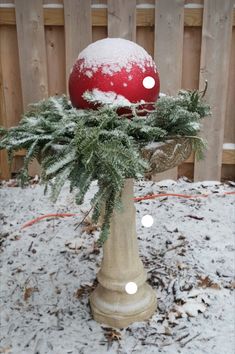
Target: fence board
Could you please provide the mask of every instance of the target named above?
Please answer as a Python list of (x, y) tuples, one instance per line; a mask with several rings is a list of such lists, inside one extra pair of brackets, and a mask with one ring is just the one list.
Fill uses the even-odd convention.
[(136, 42), (141, 46), (153, 57), (154, 57), (154, 28), (152, 27), (137, 27), (136, 38)]
[[(181, 87), (182, 69), (183, 45), (184, 17), (184, 0), (175, 1), (167, 0), (156, 0), (155, 11), (155, 60), (160, 74), (161, 92), (172, 95), (176, 94)], [(156, 179), (170, 178), (175, 179), (177, 178), (177, 167), (166, 172), (156, 175)]]
[(224, 138), (224, 142), (229, 143), (235, 143), (235, 119), (234, 115), (235, 95), (235, 27), (233, 27), (231, 53), (230, 59), (229, 74), (228, 92), (227, 99), (226, 110), (225, 127)]
[[(0, 105), (0, 125), (7, 127), (13, 126), (17, 124), (19, 120), (20, 116), (22, 112), (22, 97), (20, 83), (20, 76), (18, 52), (16, 29), (11, 26), (1, 26), (0, 33)], [(7, 158), (7, 154), (5, 152), (1, 152), (0, 165), (1, 175), (0, 177), (6, 179), (10, 177), (8, 166)]]
[(204, 122), (201, 135), (208, 141), (208, 148), (205, 154), (205, 159), (201, 161), (195, 161), (194, 176), (194, 180), (220, 180), (221, 176), (222, 157), (226, 106), (230, 51), (232, 31), (232, 17), (234, 0), (221, 1), (219, 0), (205, 0), (204, 5), (202, 36), (202, 42), (200, 72), (200, 87), (203, 88), (205, 80), (208, 80), (209, 85), (206, 98), (212, 109), (212, 119), (208, 119)]
[(92, 29), (92, 41), (94, 42), (98, 40), (103, 39), (107, 37), (107, 27), (93, 26)]
[(49, 95), (60, 95), (66, 93), (65, 63), (65, 53), (64, 32), (63, 27), (53, 26), (49, 26), (45, 28), (46, 49), (47, 57), (48, 79), (48, 91)]
[[(43, 15), (42, 0), (37, 0), (33, 1), (27, 0), (15, 0), (16, 12), (16, 19), (19, 54), (19, 56), (23, 104), (24, 111), (26, 110), (29, 103), (30, 104), (48, 96), (48, 90), (47, 69), (45, 41)], [(32, 175), (39, 173), (39, 166), (35, 160), (31, 165), (29, 173)]]
[[(50, 26), (64, 26), (64, 10), (61, 6), (61, 8), (44, 8), (43, 15), (44, 13), (44, 24)], [(194, 27), (201, 27), (202, 23), (203, 9), (201, 8), (184, 8), (184, 25)], [(155, 13), (154, 8), (136, 8), (136, 23), (137, 27), (142, 26), (146, 27), (154, 25), (154, 21)], [(92, 8), (92, 26), (107, 26), (107, 8)], [(0, 8), (0, 25), (16, 25), (15, 9), (11, 7), (12, 8)], [(233, 12), (233, 26), (235, 26), (235, 9)]]
[(89, 44), (92, 42), (92, 35), (91, 12), (91, 4), (90, 0), (65, 0), (64, 3), (65, 34), (65, 41), (66, 63), (66, 81), (67, 83), (70, 72), (75, 60), (80, 52)]
[(201, 43), (201, 27), (185, 27), (184, 32), (183, 50), (182, 73), (182, 83), (181, 87), (184, 89), (188, 89), (193, 90), (198, 89), (199, 85), (199, 73), (200, 65)]
[(108, 0), (108, 37), (120, 37), (126, 39), (133, 40), (131, 41), (136, 41), (136, 0), (127, 0), (129, 1), (121, 0)]

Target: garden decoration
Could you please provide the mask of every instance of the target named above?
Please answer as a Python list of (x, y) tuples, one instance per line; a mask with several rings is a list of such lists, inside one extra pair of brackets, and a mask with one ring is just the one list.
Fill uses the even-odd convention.
[(6, 148), (11, 159), (15, 150), (26, 149), (26, 155), (20, 177), (22, 184), (27, 183), (29, 163), (36, 157), (42, 166), (41, 180), (46, 187), (50, 186), (52, 199), (56, 200), (65, 182), (69, 182), (71, 191), (75, 191), (76, 203), (81, 204), (88, 189), (93, 181), (97, 181), (98, 190), (91, 201), (92, 209), (92, 219), (95, 224), (101, 219), (101, 228), (99, 242), (103, 247), (103, 260), (97, 276), (99, 283), (89, 299), (94, 318), (98, 321), (116, 327), (124, 327), (135, 321), (147, 320), (156, 310), (156, 296), (152, 289), (146, 282), (147, 277), (138, 253), (136, 230), (135, 210), (133, 202), (133, 180), (169, 169), (181, 163), (194, 151), (197, 157), (201, 158), (205, 143), (198, 135), (201, 119), (209, 115), (209, 107), (203, 100), (204, 92), (192, 91), (180, 91), (176, 97), (159, 95), (159, 77), (154, 62), (144, 49), (132, 42), (121, 39), (106, 39), (93, 43), (81, 52), (71, 72), (69, 83), (71, 103), (66, 96), (49, 98), (32, 105), (24, 115), (18, 126), (8, 130), (0, 129), (0, 148)]

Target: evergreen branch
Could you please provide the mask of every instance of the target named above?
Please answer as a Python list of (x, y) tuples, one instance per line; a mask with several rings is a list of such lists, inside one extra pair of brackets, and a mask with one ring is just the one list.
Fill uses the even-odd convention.
[[(121, 194), (126, 178), (136, 178), (143, 177), (149, 166), (148, 162), (141, 157), (141, 148), (151, 142), (161, 142), (176, 137), (186, 137), (190, 139), (193, 150), (198, 158), (202, 158), (205, 147), (205, 143), (203, 139), (197, 136), (200, 129), (200, 123), (202, 119), (210, 114), (210, 108), (202, 99), (205, 92), (181, 90), (178, 95), (174, 97), (168, 96), (160, 97), (156, 103), (152, 103), (153, 108), (150, 112), (141, 102), (129, 106), (130, 113), (119, 116), (117, 110), (120, 106), (108, 105), (101, 106), (95, 110), (74, 109), (66, 96), (52, 97), (30, 106), (17, 127), (13, 127), (8, 130), (0, 127), (0, 149), (7, 149), (10, 159), (14, 152), (23, 148), (27, 151), (20, 177), (23, 184), (28, 180), (28, 166), (35, 157), (40, 161), (42, 168), (42, 181), (45, 185), (45, 191), (50, 185), (52, 200), (56, 201), (65, 182), (69, 181), (71, 191), (75, 189), (76, 193), (76, 203), (81, 204), (92, 182), (98, 180), (98, 189), (91, 202), (93, 211), (92, 219), (96, 224), (102, 215), (102, 223), (100, 237), (101, 244), (108, 238), (111, 217), (114, 209), (122, 209)], [(150, 103), (145, 106), (149, 107)]]

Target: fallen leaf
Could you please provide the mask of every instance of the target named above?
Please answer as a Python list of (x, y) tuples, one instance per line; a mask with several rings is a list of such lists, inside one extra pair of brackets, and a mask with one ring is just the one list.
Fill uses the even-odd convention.
[(112, 328), (103, 328), (104, 332), (105, 331), (104, 335), (107, 340), (112, 343), (112, 342), (116, 341), (120, 341), (121, 339), (121, 333), (116, 330)]
[(30, 288), (25, 288), (24, 295), (24, 301), (27, 301), (31, 296), (34, 292), (38, 292), (38, 288), (34, 287), (28, 287)]
[(209, 277), (210, 276), (199, 276), (198, 279), (199, 279), (198, 286), (204, 288), (210, 288), (217, 289), (221, 289), (220, 285), (216, 283), (213, 282)]
[(94, 283), (82, 285), (80, 288), (75, 291), (74, 296), (79, 299), (80, 298), (84, 295), (87, 295), (91, 293), (96, 287), (98, 283), (98, 282), (96, 278), (93, 282)]
[(84, 232), (88, 234), (92, 234), (99, 229), (99, 226), (97, 225), (89, 225), (91, 226), (86, 226), (82, 228), (82, 232)]

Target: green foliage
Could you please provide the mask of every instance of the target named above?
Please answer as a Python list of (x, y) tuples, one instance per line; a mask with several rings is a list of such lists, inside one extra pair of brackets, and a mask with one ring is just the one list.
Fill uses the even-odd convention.
[(162, 97), (157, 101), (153, 110), (143, 117), (139, 105), (133, 105), (134, 116), (130, 119), (124, 116), (120, 117), (116, 109), (106, 105), (96, 110), (78, 110), (72, 107), (66, 96), (49, 98), (31, 106), (29, 110), (23, 117), (18, 126), (11, 128), (7, 131), (1, 128), (0, 133), (0, 149), (7, 149), (11, 158), (13, 156), (13, 152), (25, 148), (27, 152), (24, 161), (24, 165), (20, 177), (23, 185), (28, 179), (27, 171), (30, 164), (35, 157), (40, 161), (42, 168), (42, 181), (46, 187), (50, 184), (52, 198), (55, 202), (66, 180), (70, 182), (70, 190), (76, 190), (76, 203), (81, 204), (93, 180), (98, 180), (98, 190), (92, 199), (93, 211), (92, 219), (96, 223), (101, 215), (103, 219), (100, 237), (100, 243), (104, 242), (108, 236), (111, 216), (115, 208), (121, 208), (120, 197), (125, 178), (138, 178), (143, 176), (148, 167), (148, 163), (140, 156), (140, 148), (149, 142), (162, 141), (178, 136), (187, 136), (191, 138), (193, 148), (201, 158), (205, 143), (197, 135), (200, 128), (200, 122), (203, 117), (209, 115), (209, 107), (201, 99), (200, 92), (180, 91), (177, 97)]

